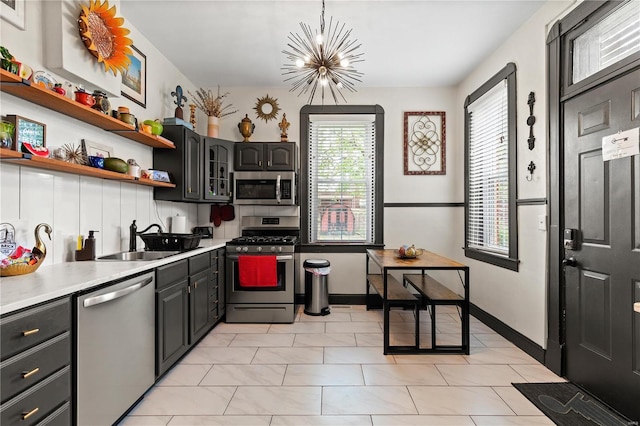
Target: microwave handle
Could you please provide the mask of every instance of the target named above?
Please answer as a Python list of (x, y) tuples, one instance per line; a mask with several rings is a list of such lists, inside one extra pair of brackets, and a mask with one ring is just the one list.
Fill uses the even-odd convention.
[(276, 187), (275, 189), (276, 201), (279, 205), (281, 202), (281, 193), (280, 189), (281, 175), (278, 174), (276, 180)]

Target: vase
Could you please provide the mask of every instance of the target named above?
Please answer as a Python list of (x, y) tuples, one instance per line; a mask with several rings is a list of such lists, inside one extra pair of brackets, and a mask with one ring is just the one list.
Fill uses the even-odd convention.
[(214, 116), (208, 116), (207, 131), (207, 136), (217, 138), (219, 133), (219, 118)]

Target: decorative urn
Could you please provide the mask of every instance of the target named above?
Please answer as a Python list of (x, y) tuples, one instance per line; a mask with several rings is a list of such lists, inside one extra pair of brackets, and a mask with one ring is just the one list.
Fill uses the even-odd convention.
[(244, 138), (243, 142), (249, 142), (249, 138), (250, 138), (255, 129), (255, 126), (248, 117), (248, 114), (245, 114), (245, 118), (242, 119), (240, 123), (238, 123), (238, 127), (241, 134)]

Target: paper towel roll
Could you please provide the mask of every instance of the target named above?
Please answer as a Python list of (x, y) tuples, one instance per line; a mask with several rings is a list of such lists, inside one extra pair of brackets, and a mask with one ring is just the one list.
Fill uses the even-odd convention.
[(172, 217), (171, 220), (171, 232), (174, 233), (186, 233), (186, 217), (178, 214), (178, 215)]

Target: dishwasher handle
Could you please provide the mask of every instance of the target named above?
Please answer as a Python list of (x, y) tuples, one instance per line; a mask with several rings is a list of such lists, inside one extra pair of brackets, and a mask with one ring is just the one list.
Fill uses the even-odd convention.
[(105, 294), (88, 298), (83, 301), (83, 307), (87, 308), (88, 307), (98, 305), (104, 303), (123, 297), (140, 289), (144, 287), (153, 281), (153, 277), (149, 277), (142, 281), (127, 287)]

